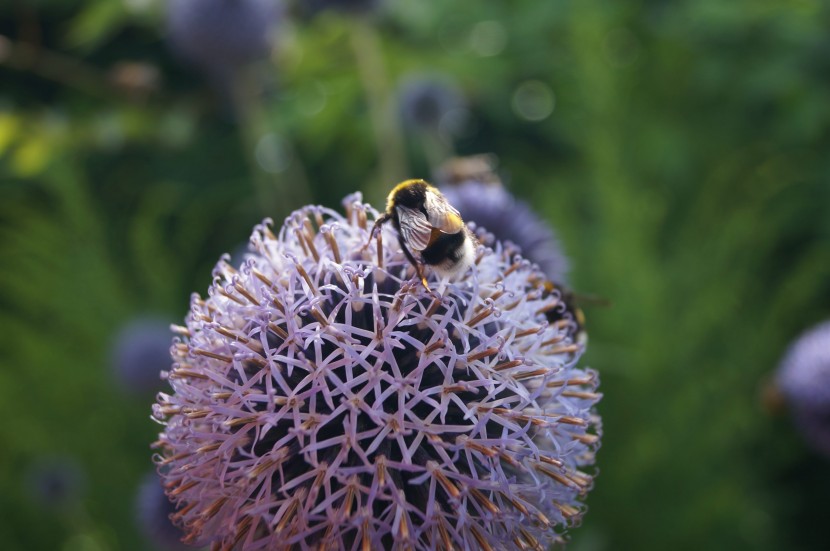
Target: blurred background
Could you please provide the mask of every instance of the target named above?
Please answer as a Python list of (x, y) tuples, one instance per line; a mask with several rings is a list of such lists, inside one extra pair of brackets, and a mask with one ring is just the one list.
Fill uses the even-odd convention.
[(830, 5), (818, 0), (552, 0), (548, 1), (398, 0), (6, 0), (0, 3), (0, 450), (0, 539), (3, 549), (136, 550), (172, 548), (152, 521), (161, 501), (141, 484), (152, 470), (150, 445), (160, 428), (149, 419), (154, 394), (165, 386), (151, 366), (166, 363), (167, 325), (183, 321), (191, 292), (205, 293), (219, 255), (242, 251), (253, 225), (270, 216), (279, 225), (288, 212), (312, 201), (337, 208), (345, 194), (358, 190), (379, 209), (391, 185), (407, 177), (432, 178), (439, 163), (454, 155), (493, 153), (505, 186), (555, 228), (572, 265), (567, 280), (576, 291), (606, 299), (610, 307), (584, 302), (590, 341), (584, 362), (600, 371), (604, 433), (596, 483), (583, 526), (573, 529), (570, 549), (827, 549), (830, 512), (830, 462), (799, 435), (770, 382), (789, 341), (830, 314)]

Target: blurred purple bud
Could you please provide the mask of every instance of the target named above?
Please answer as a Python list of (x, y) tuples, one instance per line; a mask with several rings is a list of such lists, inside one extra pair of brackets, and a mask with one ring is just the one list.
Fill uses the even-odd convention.
[(450, 78), (443, 75), (410, 75), (400, 82), (398, 93), (398, 101), (404, 123), (412, 128), (434, 131), (440, 129), (452, 132), (455, 127), (462, 123), (457, 114), (465, 111), (467, 105), (462, 91)]
[(304, 0), (300, 2), (300, 8), (305, 15), (312, 16), (323, 11), (329, 10), (355, 14), (366, 13), (376, 10), (382, 2), (382, 0)]
[(62, 458), (56, 458), (42, 459), (32, 464), (27, 471), (26, 482), (29, 494), (33, 500), (44, 508), (53, 509), (63, 509), (68, 508), (80, 501), (85, 489), (85, 478), (82, 468), (74, 459)]
[(478, 237), (484, 244), (489, 245), (495, 240), (516, 245), (524, 257), (537, 264), (549, 279), (558, 282), (566, 282), (569, 262), (553, 229), (544, 221), (523, 201), (516, 199), (502, 185), (495, 172), (486, 170), (474, 161), (483, 156), (454, 159), (451, 163), (463, 162), (465, 170), (479, 169), (465, 177), (449, 165), (443, 167), (441, 180), (449, 184), (441, 186), (441, 190), (452, 205), (458, 210), (465, 221), (474, 223)]
[(168, 32), (171, 45), (175, 52), (198, 67), (213, 74), (222, 74), (268, 56), (272, 46), (274, 30), (283, 17), (283, 2), (279, 0), (170, 0), (168, 10)]
[(793, 413), (794, 421), (812, 447), (830, 457), (830, 321), (826, 321), (807, 331), (792, 343), (782, 359), (777, 372), (776, 383)]
[(507, 253), (498, 242), (478, 250), (476, 262), (461, 280), (440, 282), (430, 273), (433, 289), (443, 289), (442, 297), (425, 291), (399, 246), (392, 226), (381, 227), (382, 246), (368, 235), (379, 214), (356, 195), (346, 199), (346, 217), (324, 207), (307, 207), (290, 215), (276, 236), (267, 221), (254, 229), (250, 254), (239, 268), (220, 260), (206, 299), (194, 294), (169, 378), (173, 393), (159, 395), (152, 415), (165, 426), (155, 446), (168, 493), (180, 507), (173, 517), (184, 529), (189, 543), (246, 549), (387, 548), (540, 549), (562, 538), (562, 532), (582, 518), (584, 498), (593, 484), (592, 468), (601, 426), (594, 407), (599, 398), (597, 373), (576, 365), (583, 351), (560, 294), (531, 263)]
[(126, 391), (137, 394), (154, 393), (165, 387), (161, 373), (170, 369), (172, 362), (170, 351), (173, 335), (170, 329), (170, 322), (161, 318), (148, 318), (136, 318), (124, 326), (115, 337), (111, 355), (112, 366), (118, 381)]
[(139, 529), (146, 539), (160, 551), (176, 551), (194, 549), (181, 541), (184, 536), (182, 530), (175, 526), (169, 516), (175, 512), (175, 507), (165, 494), (162, 485), (162, 480), (156, 472), (151, 472), (144, 476), (138, 489), (135, 503), (136, 517)]

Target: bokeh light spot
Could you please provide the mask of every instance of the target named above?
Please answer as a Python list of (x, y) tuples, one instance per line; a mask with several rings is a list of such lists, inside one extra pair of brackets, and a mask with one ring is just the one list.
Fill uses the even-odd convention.
[(497, 21), (482, 21), (473, 26), (469, 36), (469, 42), (470, 48), (473, 52), (482, 57), (489, 57), (498, 55), (505, 49), (508, 39), (507, 33), (503, 25)]
[(325, 86), (319, 81), (314, 81), (310, 86), (305, 87), (298, 99), (297, 108), (302, 114), (311, 117), (317, 115), (325, 108), (327, 101), (327, 92)]
[(438, 132), (441, 139), (448, 145), (452, 144), (455, 137), (464, 136), (469, 134), (468, 122), (470, 118), (470, 111), (464, 108), (457, 108), (447, 111), (441, 118), (438, 127)]
[(543, 82), (536, 80), (529, 80), (520, 84), (514, 92), (512, 99), (512, 106), (515, 113), (520, 117), (529, 121), (540, 121), (550, 116), (554, 109), (555, 105), (555, 97), (550, 87)]
[(286, 170), (290, 165), (291, 161), (291, 157), (284, 140), (276, 134), (268, 133), (263, 136), (256, 145), (255, 152), (255, 157), (260, 167), (266, 172), (274, 174), (280, 173)]

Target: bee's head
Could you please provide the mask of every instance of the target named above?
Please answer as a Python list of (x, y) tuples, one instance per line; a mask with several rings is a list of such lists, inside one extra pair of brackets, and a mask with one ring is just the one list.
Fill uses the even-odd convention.
[(427, 182), (421, 179), (411, 179), (402, 182), (395, 187), (390, 193), (387, 199), (387, 211), (391, 211), (394, 207), (399, 205), (415, 209), (423, 206), (426, 199), (426, 191), (432, 188)]

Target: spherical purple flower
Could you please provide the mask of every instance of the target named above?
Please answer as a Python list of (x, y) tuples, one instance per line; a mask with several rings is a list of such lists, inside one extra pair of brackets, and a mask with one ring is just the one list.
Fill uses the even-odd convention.
[(111, 362), (117, 378), (124, 389), (132, 393), (142, 394), (158, 392), (164, 385), (161, 374), (169, 369), (172, 362), (170, 356), (170, 322), (161, 318), (146, 317), (134, 319), (123, 327), (115, 337), (111, 354)]
[(168, 31), (171, 44), (175, 51), (192, 63), (205, 70), (223, 72), (266, 57), (271, 49), (274, 29), (282, 18), (283, 8), (281, 0), (170, 0), (168, 11)]
[(168, 377), (174, 392), (160, 395), (153, 414), (165, 427), (158, 441), (158, 461), (169, 495), (179, 506), (173, 518), (185, 528), (188, 542), (238, 549), (545, 549), (584, 513), (582, 500), (594, 482), (589, 473), (599, 441), (599, 420), (594, 411), (598, 381), (595, 372), (576, 366), (584, 347), (575, 340), (575, 327), (559, 295), (531, 263), (506, 253), (499, 242), (478, 249), (475, 265), (458, 281), (439, 281), (431, 274), (433, 294), (423, 289), (388, 224), (371, 243), (368, 233), (378, 213), (355, 196), (346, 199), (346, 217), (322, 207), (307, 207), (291, 215), (275, 236), (268, 221), (254, 229), (250, 255), (238, 269), (220, 261), (207, 298), (193, 297), (187, 322), (174, 346), (175, 364)]
[(143, 478), (137, 492), (135, 505), (137, 522), (141, 531), (149, 542), (153, 544), (156, 549), (168, 551), (175, 551), (192, 549), (181, 541), (184, 536), (182, 530), (173, 524), (169, 516), (175, 512), (175, 507), (165, 494), (160, 477), (154, 472), (150, 472)]
[(455, 132), (462, 122), (460, 115), (466, 109), (466, 102), (462, 92), (450, 78), (442, 75), (410, 75), (401, 82), (398, 93), (398, 100), (403, 120), (410, 128), (433, 131), (443, 130), (451, 134)]
[(516, 245), (527, 259), (536, 263), (549, 279), (560, 282), (565, 281), (569, 263), (557, 237), (551, 227), (540, 218), (525, 202), (517, 199), (505, 189), (493, 171), (486, 169), (487, 157), (477, 156), (453, 160), (455, 164), (463, 163), (463, 171), (452, 170), (452, 166), (446, 165), (441, 179), (448, 185), (441, 185), (441, 190), (452, 205), (458, 209), (464, 220), (475, 224), (479, 238), (486, 244), (490, 244), (495, 240)]
[(812, 446), (826, 455), (830, 455), (830, 320), (806, 332), (792, 344), (780, 363), (777, 374), (777, 385), (791, 408), (797, 425)]

